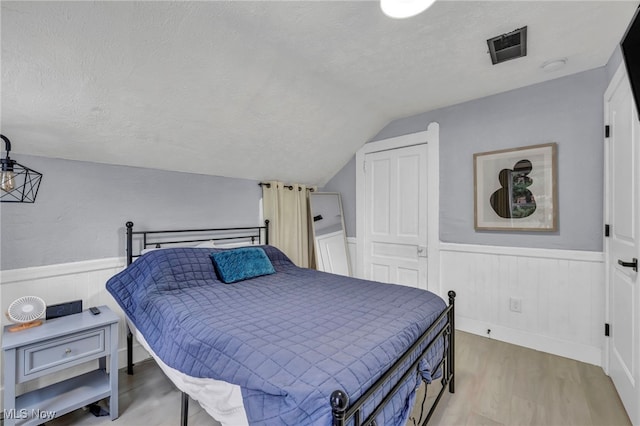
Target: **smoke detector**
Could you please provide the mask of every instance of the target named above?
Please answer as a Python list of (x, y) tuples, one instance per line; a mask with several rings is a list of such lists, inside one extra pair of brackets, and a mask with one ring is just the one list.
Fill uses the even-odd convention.
[(492, 62), (494, 65), (505, 61), (521, 57), (526, 56), (527, 27), (526, 26), (519, 29), (488, 39), (487, 43), (489, 47), (489, 52)]
[(544, 62), (540, 67), (544, 72), (551, 72), (556, 71), (564, 67), (566, 64), (568, 60), (567, 58), (558, 58), (560, 59), (555, 59)]

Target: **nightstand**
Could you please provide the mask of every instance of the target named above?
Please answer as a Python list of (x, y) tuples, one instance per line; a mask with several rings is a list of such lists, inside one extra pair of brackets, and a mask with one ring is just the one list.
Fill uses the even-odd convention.
[[(107, 397), (109, 397), (110, 420), (118, 418), (118, 316), (106, 306), (100, 306), (100, 314), (94, 315), (87, 311), (46, 321), (43, 325), (17, 332), (8, 332), (8, 326), (4, 328), (2, 346), (4, 358), (4, 426), (25, 425), (37, 425)], [(77, 375), (66, 380), (16, 396), (15, 385), (92, 360), (98, 360), (98, 368), (85, 374)], [(109, 367), (107, 372), (107, 357), (109, 357)]]

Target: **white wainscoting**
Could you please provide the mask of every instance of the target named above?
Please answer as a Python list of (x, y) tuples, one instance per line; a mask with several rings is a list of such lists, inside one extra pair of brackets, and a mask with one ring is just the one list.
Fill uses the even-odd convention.
[[(21, 296), (32, 295), (41, 297), (49, 305), (75, 300), (82, 299), (84, 309), (93, 306), (107, 305), (121, 317), (119, 333), (119, 364), (121, 368), (126, 366), (126, 328), (123, 312), (105, 288), (106, 281), (124, 268), (125, 262), (124, 258), (111, 258), (12, 270), (0, 271), (0, 306), (2, 312), (6, 312), (10, 303)], [(71, 375), (90, 370), (94, 367), (90, 364), (80, 366), (31, 381), (17, 387), (20, 393), (61, 380)], [(134, 362), (138, 362), (150, 356), (134, 339)], [(6, 317), (2, 315), (1, 325), (6, 325), (10, 323)]]
[[(503, 247), (440, 243), (441, 288), (444, 296), (448, 290), (456, 290), (456, 327), (461, 330), (486, 336), (487, 329), (491, 329), (490, 337), (511, 343), (602, 366), (602, 350), (604, 343), (605, 298), (603, 253), (575, 251)], [(105, 288), (106, 280), (124, 268), (124, 259), (114, 258), (14, 270), (0, 271), (0, 307), (4, 313), (12, 301), (23, 295), (35, 295), (43, 298), (48, 305), (79, 299), (83, 300), (83, 307), (107, 305), (121, 316), (119, 350), (119, 366), (126, 366), (126, 329), (122, 312)], [(58, 380), (62, 377), (51, 376), (26, 384), (20, 392)], [(509, 310), (509, 297), (521, 298), (523, 312), (517, 313)], [(136, 341), (134, 347), (134, 363), (149, 356)], [(352, 265), (356, 258), (356, 242), (354, 238), (347, 238)], [(2, 325), (9, 323), (3, 315)]]
[[(456, 329), (487, 336), (487, 330), (491, 330), (489, 337), (546, 352), (601, 366), (604, 346), (605, 298), (605, 274), (604, 253), (596, 252), (504, 247), (440, 243), (441, 287), (444, 296), (448, 290), (456, 290)], [(511, 297), (521, 299), (521, 314), (510, 310)]]
[(351, 270), (351, 275), (355, 277), (356, 275), (356, 259), (357, 254), (356, 249), (357, 245), (357, 241), (355, 237), (346, 237), (348, 253), (349, 253), (349, 258)]

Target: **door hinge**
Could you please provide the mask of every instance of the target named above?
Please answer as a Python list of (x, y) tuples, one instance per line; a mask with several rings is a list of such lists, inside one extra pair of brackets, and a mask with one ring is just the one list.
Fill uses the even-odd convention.
[(363, 162), (363, 172), (367, 173), (366, 172), (367, 168), (367, 164), (366, 160), (364, 161)]
[(604, 235), (605, 237), (609, 237), (610, 236), (611, 226), (609, 224), (605, 224), (604, 229)]
[(609, 138), (610, 136), (610, 125), (605, 125), (605, 138)]
[(610, 336), (610, 325), (609, 323), (605, 323), (605, 336)]

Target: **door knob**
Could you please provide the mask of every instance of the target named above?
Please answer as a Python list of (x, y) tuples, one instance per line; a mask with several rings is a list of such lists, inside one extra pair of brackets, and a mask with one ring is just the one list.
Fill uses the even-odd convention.
[(638, 260), (637, 258), (633, 258), (631, 262), (625, 262), (619, 259), (618, 262), (618, 264), (624, 267), (629, 267), (633, 268), (633, 270), (637, 272), (638, 270)]

